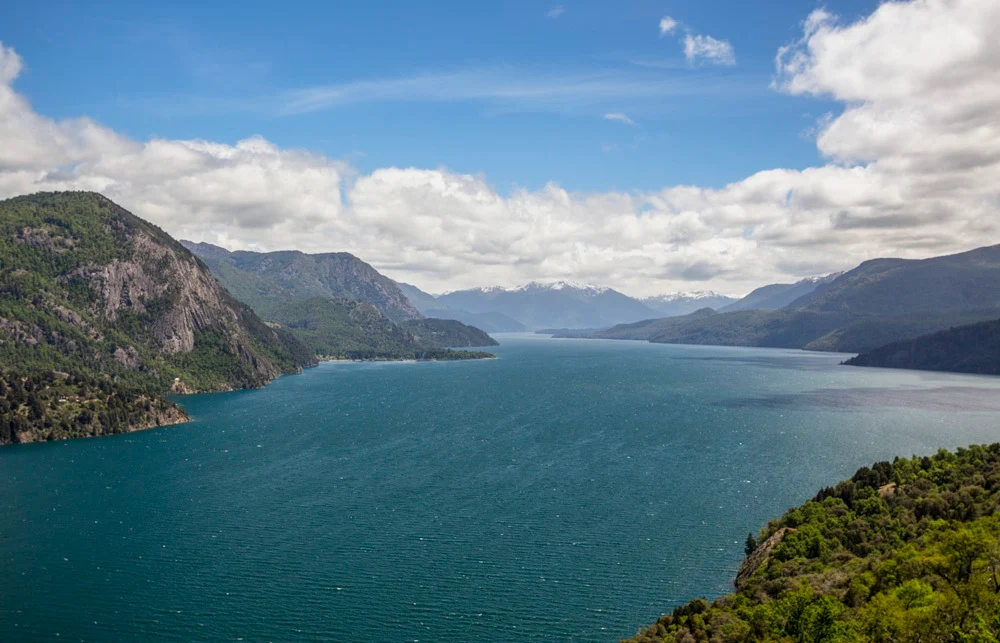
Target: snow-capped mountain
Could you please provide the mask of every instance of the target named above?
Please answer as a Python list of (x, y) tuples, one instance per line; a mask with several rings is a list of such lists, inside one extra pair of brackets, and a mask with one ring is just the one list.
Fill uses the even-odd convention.
[(838, 273), (822, 276), (807, 277), (794, 283), (786, 284), (773, 284), (757, 288), (743, 298), (725, 307), (721, 312), (730, 312), (749, 309), (770, 310), (784, 308), (800, 297), (807, 295), (819, 287), (832, 281), (843, 273)]
[(437, 297), (438, 301), (450, 308), (462, 309), (475, 313), (501, 313), (518, 321), (531, 329), (552, 328), (599, 328), (657, 317), (657, 312), (640, 301), (609, 288), (565, 281), (549, 283), (533, 282), (517, 287), (486, 287), (450, 292)]
[(707, 308), (718, 309), (733, 303), (737, 299), (709, 290), (697, 290), (688, 292), (675, 292), (645, 298), (640, 301), (659, 313), (659, 317), (667, 317), (685, 315), (700, 309)]

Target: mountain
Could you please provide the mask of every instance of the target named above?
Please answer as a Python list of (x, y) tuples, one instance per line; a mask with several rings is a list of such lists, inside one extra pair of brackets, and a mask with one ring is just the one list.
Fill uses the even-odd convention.
[(851, 479), (820, 491), (813, 499), (746, 537), (745, 559), (734, 582), (736, 592), (713, 600), (697, 599), (679, 606), (625, 643), (650, 643), (712, 641), (792, 641), (815, 642), (858, 641), (993, 641), (1000, 637), (997, 539), (1000, 523), (995, 511), (1000, 498), (1000, 443), (882, 463), (859, 469)]
[(656, 312), (640, 301), (608, 288), (580, 285), (563, 282), (547, 284), (533, 282), (517, 288), (490, 287), (451, 292), (437, 297), (438, 301), (453, 309), (460, 309), (476, 313), (498, 313), (508, 316), (530, 329), (549, 328), (582, 328), (605, 327), (618, 323), (629, 322), (656, 316)]
[(265, 253), (242, 251), (232, 252), (211, 244), (180, 241), (184, 246), (200, 257), (235, 296), (259, 313), (267, 313), (289, 301), (314, 297), (342, 298), (362, 301), (372, 304), (389, 319), (396, 322), (421, 318), (420, 313), (392, 280), (384, 276), (368, 264), (348, 253), (307, 254), (297, 251), (284, 251)]
[(662, 343), (686, 343), (773, 347), (850, 352), (865, 352), (885, 344), (960, 325), (1000, 318), (1000, 245), (953, 255), (922, 260), (880, 259), (867, 262), (826, 282), (821, 282), (810, 292), (777, 311), (756, 309), (706, 314), (704, 310), (694, 315), (622, 325), (584, 336), (617, 339), (638, 339)]
[(394, 282), (399, 289), (413, 306), (423, 315), (441, 317), (438, 315), (431, 315), (426, 311), (433, 310), (438, 311), (446, 308), (432, 295), (423, 291), (417, 287), (403, 282)]
[(920, 260), (880, 259), (868, 261), (793, 302), (790, 307), (868, 315), (886, 315), (899, 316), (911, 314), (1000, 307), (1000, 244), (957, 254)]
[(773, 284), (757, 288), (741, 299), (721, 308), (716, 308), (720, 312), (731, 312), (754, 309), (763, 310), (774, 310), (784, 308), (801, 297), (807, 295), (822, 285), (836, 279), (841, 273), (835, 273), (822, 277), (810, 277), (791, 284)]
[(400, 282), (396, 282), (398, 287), (421, 313), (427, 317), (448, 320), (455, 320), (469, 326), (489, 332), (522, 332), (527, 330), (526, 326), (504, 314), (496, 312), (475, 313), (459, 308), (452, 308), (434, 296), (421, 290), (415, 286)]
[(316, 363), (310, 352), (288, 332), (269, 328), (249, 307), (237, 301), (213, 278), (206, 266), (167, 234), (100, 195), (86, 192), (40, 193), (0, 202), (0, 380), (6, 393), (0, 406), (0, 442), (27, 441), (119, 432), (185, 420), (183, 411), (160, 397), (167, 392), (213, 391), (260, 387), (279, 375)]
[(347, 253), (309, 254), (293, 251), (267, 253), (233, 252), (208, 244), (184, 241), (185, 246), (201, 257), (219, 281), (266, 320), (285, 329), (317, 355), (325, 359), (459, 359), (490, 356), (485, 354), (439, 350), (448, 347), (488, 346), (497, 343), (485, 333), (459, 323), (425, 319), (393, 281), (385, 277), (369, 265)]
[(712, 291), (695, 291), (686, 293), (672, 293), (640, 299), (644, 304), (662, 317), (670, 317), (688, 314), (707, 307), (716, 310), (735, 303), (736, 299), (728, 296), (719, 294)]
[(981, 374), (1000, 375), (1000, 319), (958, 327), (904, 341), (896, 342), (859, 355), (846, 361), (846, 365), (958, 372)]

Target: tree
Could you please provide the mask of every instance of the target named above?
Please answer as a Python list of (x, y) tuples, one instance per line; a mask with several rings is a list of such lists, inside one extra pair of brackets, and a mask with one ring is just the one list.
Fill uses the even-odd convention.
[(749, 532), (746, 539), (745, 544), (745, 553), (748, 558), (757, 548), (758, 544), (754, 535), (752, 532)]

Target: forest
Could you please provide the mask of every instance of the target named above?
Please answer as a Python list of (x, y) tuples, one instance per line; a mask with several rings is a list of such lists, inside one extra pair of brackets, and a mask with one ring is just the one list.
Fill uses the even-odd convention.
[(735, 582), (736, 592), (714, 600), (696, 599), (660, 617), (656, 623), (626, 641), (630, 643), (795, 641), (800, 643), (871, 642), (992, 642), (1000, 640), (1000, 516), (995, 514), (1000, 500), (1000, 443), (875, 464), (859, 470), (851, 479), (820, 491), (814, 498), (747, 537), (746, 559)]

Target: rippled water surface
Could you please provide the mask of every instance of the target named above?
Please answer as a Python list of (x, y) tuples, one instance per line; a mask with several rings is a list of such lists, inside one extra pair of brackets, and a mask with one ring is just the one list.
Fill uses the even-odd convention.
[(840, 367), (841, 355), (504, 336), (495, 361), (404, 364), (327, 364), (257, 391), (184, 398), (194, 423), (124, 436), (0, 448), (0, 640), (76, 640), (607, 641), (628, 634), (689, 597), (727, 593), (748, 531), (875, 460), (1000, 439), (1000, 380), (986, 378)]

